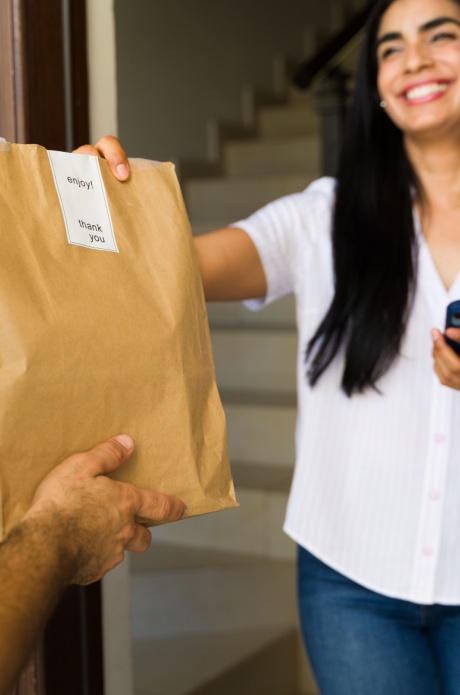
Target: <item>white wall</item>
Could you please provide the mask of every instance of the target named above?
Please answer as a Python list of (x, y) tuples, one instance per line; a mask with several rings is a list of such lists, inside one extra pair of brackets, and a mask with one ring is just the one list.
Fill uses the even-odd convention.
[(206, 155), (206, 122), (209, 117), (241, 121), (241, 90), (248, 83), (262, 90), (273, 90), (272, 63), (274, 54), (282, 52), (298, 63), (303, 57), (304, 30), (313, 23), (322, 23), (324, 31), (330, 17), (330, 0), (234, 0), (227, 2), (220, 0), (115, 0), (115, 13), (118, 87), (118, 118), (119, 134), (131, 156), (143, 156), (159, 159), (204, 159)]

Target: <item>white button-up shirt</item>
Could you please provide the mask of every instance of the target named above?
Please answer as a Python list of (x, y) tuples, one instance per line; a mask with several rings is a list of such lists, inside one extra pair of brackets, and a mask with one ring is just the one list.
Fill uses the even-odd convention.
[(268, 289), (266, 299), (254, 303), (261, 306), (294, 291), (297, 299), (297, 320), (299, 329), (297, 459), (285, 524), (287, 534), (330, 566), (359, 583), (382, 594), (419, 603), (460, 604), (460, 393), (441, 385), (433, 371), (431, 328), (444, 328), (447, 303), (460, 298), (460, 273), (449, 292), (445, 289), (421, 234), (420, 242), (417, 292), (399, 357), (379, 382), (380, 394), (371, 389), (349, 399), (340, 388), (343, 366), (342, 356), (336, 358), (313, 389), (306, 383), (305, 347), (328, 309), (333, 293), (331, 222), (335, 180), (323, 177), (301, 193), (282, 198), (234, 225), (245, 230), (255, 243), (266, 274)]

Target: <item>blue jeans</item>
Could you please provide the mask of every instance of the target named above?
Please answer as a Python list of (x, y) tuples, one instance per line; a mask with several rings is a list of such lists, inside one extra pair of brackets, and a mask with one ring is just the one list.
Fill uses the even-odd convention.
[(389, 598), (364, 588), (333, 570), (302, 548), (299, 548), (298, 562), (299, 611), (304, 640), (321, 695), (460, 695), (460, 606), (420, 605), (402, 600)]

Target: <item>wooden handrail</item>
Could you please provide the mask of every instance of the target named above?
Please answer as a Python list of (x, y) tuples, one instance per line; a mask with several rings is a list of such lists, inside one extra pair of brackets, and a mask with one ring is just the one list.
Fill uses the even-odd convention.
[(354, 14), (343, 28), (329, 39), (317, 52), (314, 56), (302, 64), (294, 74), (293, 79), (296, 86), (302, 89), (309, 88), (339, 64), (344, 54), (349, 52), (361, 39), (366, 21), (370, 12), (370, 1), (365, 8)]

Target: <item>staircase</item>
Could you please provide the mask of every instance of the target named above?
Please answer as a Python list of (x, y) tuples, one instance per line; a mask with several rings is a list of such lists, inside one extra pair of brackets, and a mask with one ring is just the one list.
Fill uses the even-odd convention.
[[(240, 304), (208, 304), (208, 309), (217, 379), (227, 418), (229, 453), (240, 508), (155, 528), (151, 550), (141, 556), (131, 556), (131, 597), (134, 674), (134, 695), (312, 695), (318, 694), (301, 646), (296, 612), (295, 587), (295, 545), (281, 532), (294, 462), (294, 438), (296, 411), (296, 338), (294, 301), (291, 296), (255, 315)], [(255, 108), (252, 137), (235, 138), (221, 143), (220, 176), (189, 178), (182, 186), (194, 234), (200, 234), (226, 225), (247, 215), (270, 200), (302, 189), (320, 175), (318, 124), (311, 97), (289, 89), (285, 100)]]
[[(316, 693), (311, 678), (306, 678), (297, 624), (295, 597), (295, 546), (281, 531), (294, 461), (296, 335), (293, 298), (287, 298), (259, 314), (253, 314), (239, 304), (210, 304), (208, 308), (217, 378), (227, 417), (229, 452), (240, 508), (155, 529), (151, 552), (131, 558), (132, 611), (135, 695), (257, 695), (295, 695)], [(308, 103), (292, 103), (262, 108), (258, 113), (258, 138), (227, 142), (223, 147), (224, 177), (192, 179), (185, 183), (184, 192), (193, 230), (198, 234), (234, 221), (280, 195), (305, 188), (318, 174), (318, 149), (315, 116)]]

